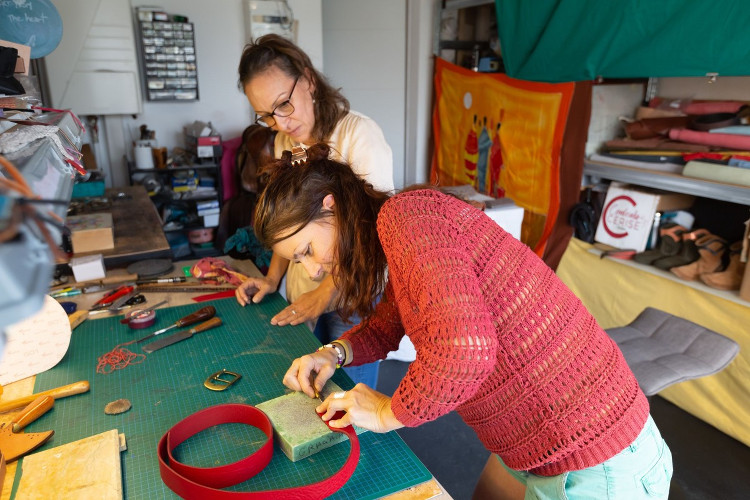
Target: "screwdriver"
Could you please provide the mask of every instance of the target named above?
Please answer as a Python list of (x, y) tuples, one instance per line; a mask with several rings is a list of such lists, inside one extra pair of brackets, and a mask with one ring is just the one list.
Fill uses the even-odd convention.
[(136, 341), (136, 343), (140, 343), (151, 338), (174, 328), (192, 325), (209, 319), (215, 316), (216, 311), (214, 306), (206, 306), (178, 320), (174, 324), (150, 334)]

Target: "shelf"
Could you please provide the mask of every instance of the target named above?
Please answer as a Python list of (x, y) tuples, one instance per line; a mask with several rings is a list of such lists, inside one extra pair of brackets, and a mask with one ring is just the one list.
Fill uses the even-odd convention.
[(593, 177), (613, 180), (653, 188), (688, 194), (700, 197), (726, 201), (750, 206), (750, 187), (687, 177), (678, 174), (648, 170), (625, 166), (585, 160), (583, 173)]
[(143, 169), (133, 168), (130, 170), (131, 174), (142, 173), (167, 173), (179, 171), (184, 171), (204, 169), (215, 169), (219, 166), (215, 164), (195, 164), (190, 166), (170, 167), (162, 169), (153, 168), (151, 169)]
[[(750, 308), (750, 303), (740, 298), (739, 291), (732, 290), (730, 291), (713, 288), (706, 285), (699, 281), (688, 281), (680, 279), (674, 274), (651, 265), (644, 265), (632, 260), (626, 260), (608, 257), (608, 260), (648, 273), (673, 281), (681, 285), (692, 288), (701, 292), (708, 293), (733, 302), (741, 306)], [(600, 248), (593, 247), (587, 251), (601, 258), (602, 252)]]

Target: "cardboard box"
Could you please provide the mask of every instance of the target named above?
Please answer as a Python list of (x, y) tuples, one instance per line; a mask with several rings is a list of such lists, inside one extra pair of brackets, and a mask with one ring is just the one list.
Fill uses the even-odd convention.
[(93, 255), (71, 258), (70, 263), (76, 282), (82, 282), (100, 279), (104, 278), (106, 275), (106, 271), (103, 260), (102, 254), (95, 254)]
[(609, 187), (595, 235), (595, 241), (623, 249), (630, 249), (640, 252), (645, 250), (653, 225), (654, 217), (657, 211), (669, 211), (689, 208), (695, 200), (693, 196), (677, 193), (663, 192), (616, 183), (612, 183)]
[(73, 216), (69, 216), (66, 221), (66, 225), (71, 229), (71, 243), (75, 254), (113, 249), (114, 245), (113, 222), (111, 213), (98, 213)]

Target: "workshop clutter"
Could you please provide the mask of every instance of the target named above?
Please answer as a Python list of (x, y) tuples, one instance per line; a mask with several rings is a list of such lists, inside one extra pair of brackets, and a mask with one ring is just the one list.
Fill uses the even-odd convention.
[(196, 121), (192, 124), (184, 127), (184, 130), (187, 148), (192, 153), (200, 160), (205, 158), (212, 159), (217, 158), (222, 156), (222, 145), (220, 136), (213, 127), (211, 122), (206, 123), (201, 121)]
[[(221, 155), (223, 151), (220, 136), (210, 123), (196, 121), (184, 127), (184, 147), (174, 147), (168, 155), (167, 149), (157, 147), (156, 132), (149, 129), (146, 124), (140, 125), (140, 139), (133, 142), (135, 161), (129, 163), (130, 181), (144, 186), (161, 217), (164, 231), (174, 258), (215, 256), (220, 254), (216, 247), (215, 230), (219, 225), (222, 203)], [(142, 162), (140, 166), (137, 154), (144, 149)], [(150, 148), (152, 154), (150, 158), (144, 151)]]
[(628, 249), (640, 252), (645, 251), (654, 230), (660, 226), (662, 213), (672, 211), (684, 211), (692, 206), (695, 197), (678, 193), (664, 192), (613, 182), (608, 189), (595, 235), (595, 241), (609, 245), (619, 249)]

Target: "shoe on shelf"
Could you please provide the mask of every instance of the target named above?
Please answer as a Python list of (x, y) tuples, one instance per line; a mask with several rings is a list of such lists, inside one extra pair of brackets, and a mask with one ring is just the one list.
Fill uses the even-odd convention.
[(671, 272), (681, 279), (688, 281), (693, 281), (699, 279), (699, 275), (717, 272), (727, 265), (722, 265), (722, 259), (728, 247), (728, 242), (720, 237), (712, 234), (708, 234), (695, 240), (695, 245), (700, 255), (699, 259), (683, 266), (678, 266), (670, 268)]
[(711, 234), (707, 229), (697, 229), (682, 234), (682, 244), (679, 251), (676, 255), (659, 258), (652, 263), (653, 266), (663, 270), (668, 270), (673, 267), (686, 265), (699, 259), (700, 255), (695, 243), (699, 238)]
[(724, 290), (739, 290), (742, 282), (745, 270), (746, 264), (740, 261), (740, 257), (742, 249), (742, 241), (732, 243), (726, 255), (728, 255), (728, 262), (724, 270), (710, 273), (704, 273), (700, 275), (700, 279), (707, 285), (713, 288)]
[(688, 229), (680, 225), (673, 222), (666, 222), (659, 227), (659, 242), (657, 246), (658, 247), (634, 254), (632, 259), (639, 263), (649, 265), (659, 258), (676, 255), (680, 251), (682, 244), (682, 234), (688, 231)]

